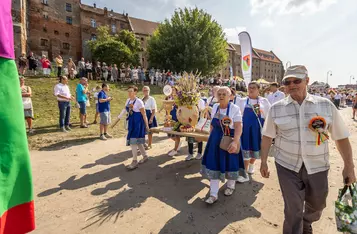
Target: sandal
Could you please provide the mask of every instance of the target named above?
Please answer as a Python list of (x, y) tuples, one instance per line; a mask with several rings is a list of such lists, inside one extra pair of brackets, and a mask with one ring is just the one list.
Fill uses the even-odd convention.
[(229, 188), (227, 187), (224, 192), (225, 197), (226, 196), (230, 196), (234, 193), (235, 189)]
[(212, 204), (214, 203), (219, 199), (213, 196), (210, 196), (209, 198), (205, 200), (206, 203), (211, 205)]
[(126, 167), (128, 170), (133, 170), (137, 168), (138, 168), (138, 162), (137, 161), (133, 161), (131, 164)]
[(142, 164), (148, 161), (149, 157), (148, 159), (148, 156), (144, 156), (139, 162), (139, 164)]

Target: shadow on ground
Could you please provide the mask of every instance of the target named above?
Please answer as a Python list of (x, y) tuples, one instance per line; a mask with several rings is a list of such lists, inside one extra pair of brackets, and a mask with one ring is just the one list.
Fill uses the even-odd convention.
[[(128, 211), (141, 206), (147, 199), (151, 197), (155, 198), (179, 211), (179, 214), (169, 220), (161, 230), (160, 233), (218, 233), (231, 223), (251, 217), (259, 218), (262, 214), (252, 207), (257, 195), (262, 188), (263, 184), (255, 181), (245, 184), (237, 184), (235, 193), (230, 197), (224, 197), (222, 190), (219, 195), (219, 201), (215, 204), (211, 206), (207, 206), (201, 198), (191, 199), (203, 189), (207, 189), (207, 185), (201, 181), (204, 179), (196, 174), (200, 171), (200, 161), (180, 161), (172, 164), (166, 162), (173, 160), (165, 154), (151, 158), (146, 164), (142, 165), (136, 171), (128, 171), (122, 163), (130, 154), (130, 150), (122, 153), (113, 155), (109, 155), (98, 160), (94, 163), (85, 165), (81, 168), (89, 168), (98, 165), (114, 165), (106, 169), (92, 174), (88, 174), (78, 178), (75, 176), (70, 177), (56, 188), (49, 189), (38, 194), (39, 197), (48, 196), (63, 190), (75, 190), (118, 178), (118, 180), (107, 184), (103, 187), (94, 189), (91, 193), (94, 196), (99, 196), (105, 194), (110, 190), (114, 191), (119, 190), (118, 194), (108, 199), (103, 200), (100, 204), (81, 211), (89, 216), (86, 225), (83, 229), (97, 225), (101, 225), (107, 222), (116, 222)], [(159, 166), (165, 163), (167, 163), (166, 167)], [(190, 204), (187, 202), (191, 200)]]
[(55, 151), (60, 150), (64, 148), (68, 148), (70, 147), (82, 145), (98, 140), (98, 136), (93, 137), (79, 138), (67, 140), (62, 141), (46, 146), (39, 149), (39, 151)]

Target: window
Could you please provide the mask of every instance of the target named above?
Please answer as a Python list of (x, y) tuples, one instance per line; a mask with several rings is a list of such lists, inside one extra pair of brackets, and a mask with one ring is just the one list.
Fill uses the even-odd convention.
[(95, 34), (92, 34), (91, 36), (91, 40), (94, 40), (94, 42), (97, 38)]
[(43, 12), (43, 17), (44, 19), (48, 19), (48, 13), (47, 12)]
[(116, 33), (116, 25), (113, 23), (111, 26), (112, 33)]
[(66, 11), (68, 12), (72, 12), (72, 5), (70, 3), (66, 3)]
[(47, 5), (48, 5), (48, 0), (41, 0), (42, 4)]
[(56, 29), (54, 32), (55, 35), (59, 35), (59, 33)]
[(141, 37), (141, 41), (144, 41), (144, 39), (145, 38)]
[(66, 50), (70, 49), (70, 44), (68, 43), (63, 43), (63, 49), (68, 49)]
[(41, 39), (40, 43), (42, 43), (39, 45), (44, 46), (48, 46), (48, 40), (46, 39)]
[(96, 20), (95, 19), (91, 19), (91, 27), (96, 28)]
[(72, 17), (68, 16), (66, 18), (66, 23), (72, 25)]
[(121, 29), (125, 29), (125, 27), (124, 23), (120, 23), (120, 27)]
[(65, 33), (65, 36), (68, 37), (71, 35), (69, 33)]
[(43, 32), (47, 32), (47, 29), (45, 25), (43, 28)]

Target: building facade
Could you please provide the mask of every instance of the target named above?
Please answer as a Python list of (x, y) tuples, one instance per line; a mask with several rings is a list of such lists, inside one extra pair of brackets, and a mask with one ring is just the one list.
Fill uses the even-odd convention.
[[(159, 23), (131, 17), (127, 14), (123, 14), (115, 12), (106, 8), (97, 8), (96, 3), (91, 6), (82, 4), (80, 0), (14, 0), (12, 12), (14, 21), (15, 43), (15, 50), (17, 58), (22, 53), (27, 53), (31, 51), (38, 56), (46, 55), (51, 61), (59, 54), (65, 59), (72, 58), (76, 61), (83, 57), (86, 59), (91, 59), (91, 54), (86, 42), (97, 39), (97, 27), (105, 25), (109, 27), (112, 34), (116, 34), (121, 30), (128, 30), (134, 33), (136, 37), (141, 43), (142, 50), (140, 53), (140, 60), (142, 67), (147, 68), (149, 66), (147, 49), (148, 41), (150, 37), (158, 27)], [(263, 78), (269, 81), (281, 81), (284, 72), (283, 63), (272, 51), (266, 51), (258, 49), (253, 49), (253, 59), (252, 80)], [(228, 55), (227, 64), (218, 72), (223, 79), (228, 79), (231, 75), (242, 77), (241, 64), (241, 52), (240, 45), (228, 43), (227, 50)]]

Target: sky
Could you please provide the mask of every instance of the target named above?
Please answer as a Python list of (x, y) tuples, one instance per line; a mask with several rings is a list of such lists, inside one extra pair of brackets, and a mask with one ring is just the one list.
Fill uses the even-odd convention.
[(120, 13), (126, 12), (131, 16), (161, 23), (165, 18), (169, 18), (176, 8), (189, 7), (197, 7), (206, 11), (221, 25), (225, 32), (228, 42), (239, 43), (238, 33), (244, 30), (248, 32), (252, 39), (253, 47), (274, 52), (285, 65), (289, 60), (292, 65), (302, 64), (306, 66), (311, 80), (326, 82), (328, 71), (332, 71), (332, 76), (329, 76), (329, 84), (334, 87), (340, 84), (349, 84), (351, 76), (355, 76), (351, 83), (357, 82), (357, 44), (357, 0), (352, 0), (82, 0), (86, 5), (96, 3), (98, 7), (106, 7)]

